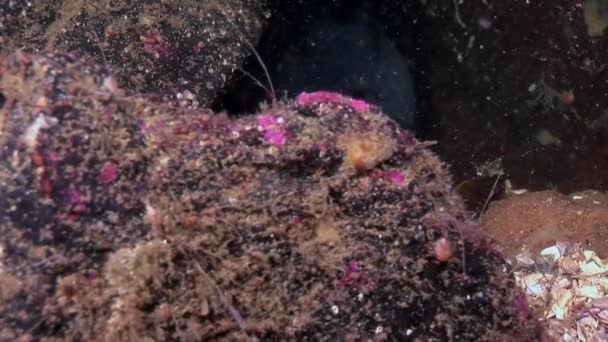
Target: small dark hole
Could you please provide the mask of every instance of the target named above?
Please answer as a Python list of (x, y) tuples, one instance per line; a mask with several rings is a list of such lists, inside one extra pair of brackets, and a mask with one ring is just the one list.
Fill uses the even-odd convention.
[(6, 102), (6, 96), (5, 98), (4, 94), (0, 93), (0, 110), (2, 110), (4, 106), (4, 105)]

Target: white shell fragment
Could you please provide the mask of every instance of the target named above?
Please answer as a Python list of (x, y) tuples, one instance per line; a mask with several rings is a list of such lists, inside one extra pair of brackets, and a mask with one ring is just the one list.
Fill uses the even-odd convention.
[(25, 143), (28, 148), (33, 149), (37, 146), (38, 141), (37, 140), (38, 135), (41, 129), (47, 128), (57, 123), (57, 119), (52, 117), (48, 117), (41, 113), (36, 118), (32, 124), (28, 126), (24, 133), (22, 137), (23, 142)]
[(525, 277), (524, 280), (526, 288), (526, 293), (533, 296), (545, 296), (547, 293), (544, 275), (539, 273), (534, 273)]
[(560, 249), (556, 246), (550, 246), (552, 247), (548, 247), (542, 250), (540, 254), (542, 256), (548, 256), (553, 258), (553, 261), (557, 261), (561, 257), (561, 253)]
[(581, 270), (582, 275), (589, 276), (604, 274), (608, 273), (608, 268), (600, 259), (596, 257), (590, 260), (592, 261), (584, 262), (579, 263)]
[(547, 314), (547, 318), (555, 317), (556, 319), (561, 320), (565, 319), (570, 310), (570, 308), (574, 295), (572, 291), (562, 288), (558, 288), (551, 291), (553, 302), (550, 312)]
[(580, 297), (591, 298), (599, 298), (602, 296), (600, 290), (597, 286), (583, 286), (576, 289), (576, 295)]
[(546, 317), (545, 324), (549, 333), (560, 341), (608, 341), (608, 260), (604, 260), (591, 250), (582, 250), (580, 245), (558, 242), (551, 246), (547, 247), (534, 257), (525, 249), (515, 257), (517, 262), (515, 275), (518, 285), (525, 292), (529, 304), (538, 317)]
[(535, 262), (532, 258), (529, 252), (525, 251), (518, 254), (515, 258), (518, 264), (522, 265), (523, 266), (531, 266), (535, 264)]

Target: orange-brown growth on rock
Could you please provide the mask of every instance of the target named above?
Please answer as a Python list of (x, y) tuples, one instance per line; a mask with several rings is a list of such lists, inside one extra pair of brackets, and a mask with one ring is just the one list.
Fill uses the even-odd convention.
[(362, 172), (373, 168), (377, 165), (391, 156), (395, 147), (395, 143), (390, 137), (382, 135), (378, 132), (371, 132), (367, 133), (357, 132), (350, 132), (339, 138), (339, 146), (344, 154), (344, 166), (354, 169), (358, 172)]
[(322, 218), (315, 226), (316, 237), (317, 241), (322, 242), (335, 242), (339, 240), (339, 231), (337, 226), (335, 222), (328, 218)]

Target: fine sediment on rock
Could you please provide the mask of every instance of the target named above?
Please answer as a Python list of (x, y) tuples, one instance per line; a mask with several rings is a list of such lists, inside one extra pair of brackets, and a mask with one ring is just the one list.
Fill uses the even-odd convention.
[(391, 340), (539, 340), (534, 323), (521, 318), (521, 306), (508, 265), (488, 244), (470, 221), (443, 165), (427, 147), (367, 103), (329, 92), (302, 93), (292, 102), (278, 103), (255, 115), (234, 119), (193, 108), (186, 102), (159, 102), (152, 98), (125, 96), (106, 68), (72, 55), (38, 56), (11, 54), (0, 59), (0, 236), (0, 339), (9, 340), (21, 337), (97, 340), (231, 340), (235, 339), (325, 341), (370, 339)]
[(560, 241), (579, 244), (597, 251), (602, 258), (608, 257), (608, 232), (605, 228), (608, 224), (608, 196), (600, 192), (589, 190), (566, 195), (553, 191), (533, 192), (506, 198), (491, 204), (487, 212), (481, 216), (481, 224), (491, 237), (497, 240), (505, 256), (513, 259), (521, 251), (523, 246), (527, 247), (532, 255), (536, 255), (544, 248)]

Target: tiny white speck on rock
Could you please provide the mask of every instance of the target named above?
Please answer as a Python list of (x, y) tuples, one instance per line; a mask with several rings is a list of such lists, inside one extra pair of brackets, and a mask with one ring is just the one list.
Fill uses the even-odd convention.
[(337, 315), (339, 312), (339, 307), (335, 305), (334, 304), (331, 308), (331, 312), (335, 315)]

